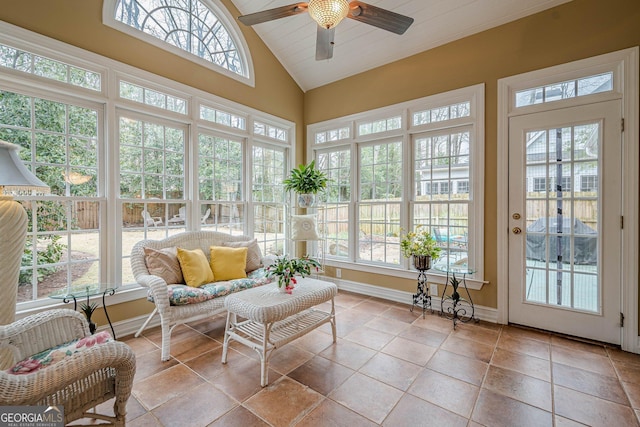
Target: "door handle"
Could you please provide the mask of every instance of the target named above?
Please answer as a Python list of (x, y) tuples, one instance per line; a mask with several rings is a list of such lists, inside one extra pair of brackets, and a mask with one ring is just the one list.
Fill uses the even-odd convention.
[(520, 227), (514, 227), (512, 230), (513, 233), (516, 234), (521, 234), (522, 230)]

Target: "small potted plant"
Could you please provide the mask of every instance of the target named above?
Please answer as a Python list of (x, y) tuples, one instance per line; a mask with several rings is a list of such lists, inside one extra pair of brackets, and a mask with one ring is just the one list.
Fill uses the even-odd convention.
[(267, 267), (266, 273), (267, 277), (277, 277), (278, 283), (278, 288), (283, 292), (291, 294), (297, 281), (294, 276), (297, 275), (304, 277), (309, 276), (313, 267), (317, 270), (321, 265), (315, 260), (306, 255), (300, 258), (290, 258), (285, 255), (277, 258), (274, 263)]
[(431, 260), (439, 257), (441, 249), (437, 244), (436, 240), (427, 229), (422, 227), (422, 225), (417, 225), (414, 231), (412, 231), (403, 236), (400, 242), (400, 247), (404, 256), (408, 258), (413, 257), (415, 267), (419, 270), (428, 270), (431, 264)]
[(309, 207), (314, 205), (315, 201), (315, 195), (326, 187), (328, 179), (326, 174), (322, 171), (315, 168), (315, 159), (307, 165), (301, 164), (298, 167), (291, 170), (290, 176), (283, 181), (285, 185), (285, 191), (295, 191), (298, 195), (298, 205), (301, 207)]
[(91, 302), (90, 304), (84, 303), (80, 305), (80, 309), (85, 315), (89, 324), (89, 326), (91, 334), (95, 333), (96, 328), (96, 324), (91, 320), (92, 315), (98, 306), (96, 302)]

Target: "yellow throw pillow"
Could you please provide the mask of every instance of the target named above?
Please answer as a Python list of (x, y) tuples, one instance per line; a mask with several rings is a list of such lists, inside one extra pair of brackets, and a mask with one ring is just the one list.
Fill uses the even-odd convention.
[(248, 249), (247, 247), (241, 247), (237, 248), (217, 246), (210, 246), (210, 266), (216, 281), (221, 281), (246, 278), (246, 261)]
[(189, 250), (177, 248), (177, 255), (182, 271), (183, 276), (187, 285), (191, 287), (199, 287), (204, 284), (210, 283), (214, 281), (214, 275), (211, 269), (204, 253), (201, 249)]

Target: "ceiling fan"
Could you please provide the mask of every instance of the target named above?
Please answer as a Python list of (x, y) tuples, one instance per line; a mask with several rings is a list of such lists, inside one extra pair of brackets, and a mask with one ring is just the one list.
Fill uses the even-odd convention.
[(318, 24), (316, 50), (316, 60), (330, 59), (333, 55), (334, 37), (335, 27), (344, 17), (349, 18), (401, 35), (409, 28), (415, 19), (359, 1), (339, 0), (311, 0), (307, 2), (302, 2), (240, 16), (239, 21), (249, 26), (286, 17), (308, 12)]

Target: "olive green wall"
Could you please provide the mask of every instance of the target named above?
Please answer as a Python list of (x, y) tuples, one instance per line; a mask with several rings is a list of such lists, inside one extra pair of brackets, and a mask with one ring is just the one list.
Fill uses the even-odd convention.
[[(471, 293), (474, 303), (489, 307), (497, 307), (497, 196), (496, 192), (497, 150), (497, 82), (501, 78), (640, 45), (640, 0), (575, 0), (552, 9), (533, 15), (378, 68), (307, 92), (304, 101), (304, 120), (306, 125), (414, 99), (480, 83), (485, 83), (485, 279), (491, 282), (480, 291)], [(415, 281), (342, 269), (342, 279), (370, 283), (406, 291), (415, 292)]]
[[(489, 307), (497, 307), (496, 193), (497, 145), (497, 81), (501, 78), (622, 49), (640, 45), (640, 0), (578, 0), (448, 44), (364, 73), (303, 93), (251, 28), (241, 27), (250, 49), (256, 75), (256, 87), (252, 88), (102, 25), (101, 20), (102, 0), (0, 0), (0, 19), (25, 28), (237, 102), (295, 122), (297, 126), (298, 162), (302, 161), (304, 125), (406, 101), (480, 83), (485, 83), (485, 159), (485, 278), (492, 283), (471, 295), (477, 304)], [(415, 292), (415, 281), (343, 269), (342, 279)], [(111, 317), (115, 321), (131, 318), (150, 311), (152, 305), (143, 300), (114, 306)], [(230, 0), (221, 0), (234, 16), (239, 15)]]

